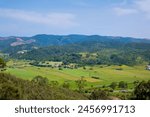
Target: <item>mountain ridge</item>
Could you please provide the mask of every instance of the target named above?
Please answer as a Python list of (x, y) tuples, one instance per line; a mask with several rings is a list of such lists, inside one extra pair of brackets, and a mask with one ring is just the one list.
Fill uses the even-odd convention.
[[(18, 39), (20, 39), (25, 42), (26, 41), (34, 40), (33, 43), (34, 43), (41, 46), (53, 45), (57, 45), (68, 44), (81, 42), (86, 41), (105, 41), (112, 40), (110, 41), (116, 40), (114, 41), (129, 42), (135, 42), (150, 43), (150, 40), (145, 38), (137, 38), (129, 37), (113, 36), (109, 36), (93, 35), (84, 35), (78, 34), (62, 35), (54, 35), (50, 34), (52, 35), (44, 34), (39, 34), (29, 37), (12, 36), (8, 37), (0, 37), (0, 42), (3, 43), (3, 41), (10, 41), (15, 40), (12, 42), (17, 43), (18, 41)], [(18, 45), (22, 45), (20, 44), (15, 44), (16, 46)], [(26, 43), (22, 43), (22, 44), (26, 44)], [(29, 43), (27, 43), (27, 44), (31, 44)], [(9, 44), (10, 45), (13, 43)]]
[[(124, 64), (129, 65), (138, 64), (142, 61), (149, 62), (150, 53), (149, 55), (150, 47), (150, 40), (141, 39), (129, 37), (114, 37), (110, 36), (88, 35), (64, 35), (66, 36), (58, 35), (49, 35), (43, 34), (45, 35), (37, 35), (30, 37), (11, 37), (10, 41), (9, 39), (8, 39), (4, 41), (0, 41), (0, 49), (3, 53), (7, 53), (12, 58), (41, 61), (46, 61), (44, 60), (53, 61), (60, 61), (64, 63), (75, 63), (88, 65), (95, 64)], [(96, 55), (93, 57), (92, 53)], [(84, 55), (82, 54), (80, 53), (84, 53)]]
[(8, 53), (13, 52), (13, 53), (17, 51), (28, 50), (32, 50), (33, 48), (37, 48), (51, 46), (55, 46), (75, 44), (79, 44), (83, 43), (83, 45), (86, 44), (95, 43), (100, 44), (106, 46), (122, 46), (129, 43), (135, 45), (132, 43), (143, 43), (150, 44), (150, 40), (146, 39), (129, 37), (110, 36), (90, 35), (81, 35), (76, 34), (64, 35), (55, 35), (41, 34), (37, 34), (39, 35), (35, 35), (30, 37), (9, 36), (11, 37), (0, 37), (0, 51)]

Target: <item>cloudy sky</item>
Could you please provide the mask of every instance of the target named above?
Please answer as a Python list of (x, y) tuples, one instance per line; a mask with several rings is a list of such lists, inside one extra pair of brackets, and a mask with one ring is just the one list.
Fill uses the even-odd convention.
[(37, 34), (61, 34), (59, 35), (66, 34), (89, 34), (87, 35), (96, 34), (100, 35), (119, 36), (126, 36), (135, 37), (150, 38), (150, 0), (0, 0), (0, 36), (29, 36)]

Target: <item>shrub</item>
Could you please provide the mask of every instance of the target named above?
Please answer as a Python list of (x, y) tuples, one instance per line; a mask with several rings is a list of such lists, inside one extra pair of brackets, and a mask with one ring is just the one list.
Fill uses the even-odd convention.
[(91, 93), (90, 98), (92, 100), (104, 100), (108, 99), (108, 92), (104, 90), (98, 89), (99, 90), (95, 90)]
[(140, 82), (135, 88), (134, 93), (135, 99), (142, 100), (150, 100), (150, 80), (146, 82), (144, 81)]

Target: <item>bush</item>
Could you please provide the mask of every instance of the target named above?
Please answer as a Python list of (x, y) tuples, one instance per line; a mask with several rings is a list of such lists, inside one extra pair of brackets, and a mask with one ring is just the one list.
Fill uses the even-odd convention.
[(9, 84), (5, 83), (1, 85), (0, 92), (0, 99), (3, 100), (9, 100), (13, 99), (14, 100), (23, 98), (22, 97), (22, 96), (21, 92), (17, 86), (16, 88), (13, 84)]
[(0, 68), (2, 68), (6, 67), (6, 63), (1, 57), (0, 59)]
[(115, 82), (113, 82), (108, 86), (114, 90), (117, 86), (117, 83)]
[(86, 85), (86, 79), (85, 81), (83, 77), (80, 78), (82, 79), (75, 81), (78, 88), (78, 90), (81, 94), (82, 93), (84, 92), (84, 88)]
[(92, 100), (104, 100), (108, 99), (108, 92), (104, 90), (98, 89), (99, 90), (95, 90), (91, 93), (90, 98)]
[(91, 78), (96, 79), (100, 79), (100, 77), (95, 76), (91, 76)]
[(48, 79), (44, 77), (40, 76), (37, 76), (33, 78), (32, 81), (32, 82), (36, 83), (40, 85), (47, 85), (48, 83)]
[(129, 86), (128, 85), (126, 82), (122, 81), (120, 81), (118, 87), (119, 85), (119, 88), (125, 89)]
[(140, 82), (135, 88), (134, 93), (135, 99), (142, 100), (150, 100), (150, 80), (146, 82), (144, 81)]
[(68, 82), (64, 82), (62, 86), (64, 87), (62, 88), (65, 88), (69, 89), (70, 87), (70, 83)]
[(124, 70), (121, 68), (116, 68), (116, 70)]

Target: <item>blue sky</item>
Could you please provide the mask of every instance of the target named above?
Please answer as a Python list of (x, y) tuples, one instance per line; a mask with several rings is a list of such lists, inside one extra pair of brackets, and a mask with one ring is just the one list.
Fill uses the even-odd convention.
[(0, 36), (29, 36), (37, 34), (57, 34), (61, 35), (72, 34), (86, 34), (90, 35), (94, 34), (112, 36), (126, 36), (135, 37), (150, 38), (150, 0), (0, 0)]

